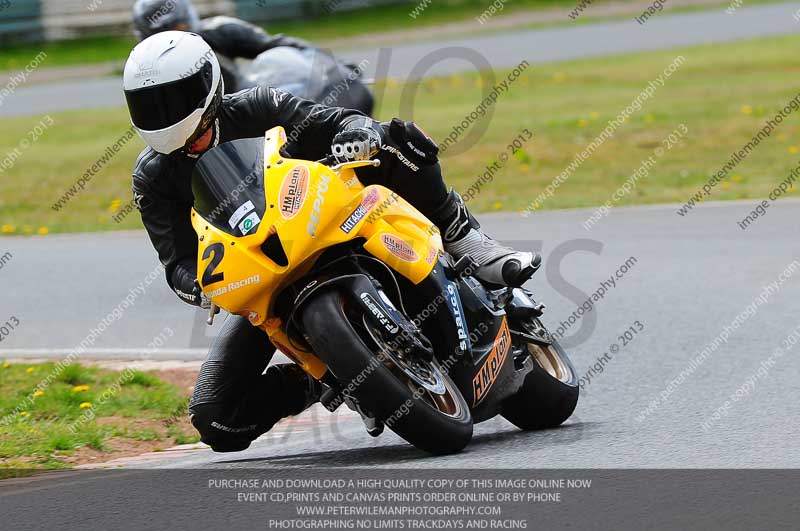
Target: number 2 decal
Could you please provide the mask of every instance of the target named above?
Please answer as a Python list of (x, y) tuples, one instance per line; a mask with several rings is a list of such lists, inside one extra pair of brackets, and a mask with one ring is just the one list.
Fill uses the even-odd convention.
[(204, 287), (217, 283), (224, 280), (224, 272), (215, 273), (215, 271), (224, 257), (225, 248), (223, 243), (213, 243), (206, 248), (203, 254), (203, 259), (205, 260), (211, 258), (211, 260), (205, 270), (202, 277), (202, 283)]

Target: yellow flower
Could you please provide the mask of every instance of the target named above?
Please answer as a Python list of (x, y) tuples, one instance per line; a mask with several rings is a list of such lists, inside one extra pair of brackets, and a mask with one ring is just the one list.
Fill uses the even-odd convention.
[(578, 127), (584, 127), (588, 124), (587, 120), (583, 119), (580, 119), (578, 122)]
[(753, 108), (749, 105), (745, 105), (741, 107), (741, 113), (747, 115), (751, 115), (753, 112)]
[(7, 361), (3, 363), (2, 368), (6, 369), (10, 367), (12, 365)]
[(79, 406), (80, 409), (91, 408), (92, 406), (93, 405), (89, 402), (82, 402)]
[(79, 386), (74, 386), (72, 389), (73, 392), (80, 392), (89, 390), (89, 386), (87, 385), (77, 385)]
[(795, 154), (799, 152), (797, 151), (800, 151), (799, 147), (794, 145), (793, 146), (789, 146), (788, 151), (791, 154)]
[(38, 390), (33, 393), (34, 398), (35, 397), (38, 397), (43, 395), (44, 393), (44, 391), (40, 390)]
[(493, 204), (493, 208), (496, 210), (499, 210), (503, 208), (503, 203), (499, 201), (497, 201)]
[(731, 180), (738, 183), (743, 181), (743, 177), (741, 175), (737, 174), (731, 177)]
[(118, 199), (112, 200), (108, 210), (111, 214), (116, 213), (119, 209), (122, 203), (122, 201)]
[(20, 416), (25, 417), (29, 415), (29, 412), (25, 411), (23, 411), (19, 413)]
[(28, 373), (29, 374), (34, 372), (34, 368), (33, 367), (30, 367), (26, 368), (26, 373)]
[(3, 233), (12, 233), (16, 231), (16, 227), (12, 225), (6, 225), (2, 225), (0, 229)]
[(43, 226), (38, 228), (37, 233), (41, 235), (45, 235), (49, 233), (49, 231), (48, 227), (45, 227)]

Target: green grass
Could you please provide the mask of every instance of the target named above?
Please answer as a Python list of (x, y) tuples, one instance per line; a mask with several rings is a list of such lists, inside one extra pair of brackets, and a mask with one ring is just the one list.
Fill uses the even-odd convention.
[[(525, 127), (536, 134), (470, 204), (477, 211), (520, 210), (530, 203), (608, 123), (681, 53), (686, 63), (604, 144), (544, 204), (544, 208), (587, 207), (604, 203), (666, 136), (682, 123), (690, 130), (686, 140), (663, 156), (645, 179), (617, 204), (683, 202), (693, 193), (781, 107), (797, 93), (800, 67), (793, 52), (800, 44), (798, 35), (730, 44), (533, 66), (498, 101), (488, 129), (477, 144), (460, 156), (444, 156), (445, 180), (464, 192)], [(104, 230), (140, 227), (139, 215), (134, 212), (117, 225), (111, 213), (130, 200), (130, 171), (141, 144), (137, 137), (59, 213), (50, 207), (127, 127), (126, 110), (85, 111), (53, 115), (54, 124), (0, 179), (0, 229), (8, 233), (35, 233), (41, 226), (51, 232)], [(404, 86), (389, 81), (379, 110), (382, 120), (398, 115), (417, 120), (434, 138), (445, 139), (454, 125), (473, 110), (481, 99), (478, 75), (468, 74), (427, 80), (420, 87), (412, 113), (400, 105)], [(798, 116), (792, 115), (738, 167), (731, 179), (714, 189), (712, 199), (762, 198), (781, 181), (799, 158)], [(39, 118), (6, 119), (0, 134), (0, 145), (14, 146)]]
[[(188, 396), (149, 373), (137, 372), (116, 372), (72, 364), (58, 372), (54, 363), (32, 364), (4, 364), (0, 365), (0, 477), (17, 474), (15, 470), (33, 468), (49, 469), (68, 467), (68, 458), (83, 448), (109, 453), (113, 442), (128, 439), (138, 441), (162, 441), (169, 445), (197, 442), (196, 434), (184, 430), (177, 421), (186, 415)], [(51, 377), (51, 384), (32, 397), (40, 383)]]

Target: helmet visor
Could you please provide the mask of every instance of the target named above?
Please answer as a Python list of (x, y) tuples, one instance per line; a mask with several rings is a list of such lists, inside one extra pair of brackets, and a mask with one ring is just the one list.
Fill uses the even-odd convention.
[(213, 68), (211, 62), (204, 59), (204, 63), (198, 71), (191, 75), (168, 83), (125, 91), (125, 95), (133, 124), (142, 131), (156, 131), (168, 128), (182, 121), (198, 108), (203, 108), (213, 86)]

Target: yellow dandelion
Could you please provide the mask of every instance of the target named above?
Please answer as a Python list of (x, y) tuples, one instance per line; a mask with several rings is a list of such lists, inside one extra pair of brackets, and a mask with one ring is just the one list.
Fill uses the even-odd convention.
[(29, 416), (29, 412), (25, 411), (23, 411), (18, 414), (23, 417)]
[(743, 181), (743, 176), (738, 174), (731, 176), (731, 180), (738, 183)]
[(8, 362), (4, 362), (2, 365), (2, 368), (6, 369), (10, 367), (12, 365)]
[(37, 233), (40, 235), (45, 235), (49, 233), (49, 228), (44, 226), (38, 228)]
[(29, 374), (34, 372), (34, 368), (33, 367), (30, 367), (26, 368), (26, 373), (28, 373)]
[(503, 205), (503, 203), (499, 201), (495, 201), (497, 202), (494, 202), (493, 207), (495, 210), (499, 210), (502, 209)]
[(797, 145), (793, 145), (788, 147), (788, 152), (791, 154), (797, 154), (800, 150)]
[(33, 393), (34, 398), (35, 397), (38, 397), (43, 395), (44, 393), (44, 391), (40, 390), (38, 390)]
[(751, 115), (753, 112), (753, 108), (749, 105), (743, 105), (740, 110), (742, 114), (749, 115)]
[(88, 402), (82, 402), (79, 406), (80, 409), (90, 408), (92, 407), (92, 403)]
[(582, 128), (587, 126), (586, 125), (588, 124), (587, 120), (583, 119), (579, 119), (577, 126)]
[(74, 386), (72, 389), (73, 392), (81, 392), (89, 390), (89, 386), (87, 385), (77, 385), (79, 386)]
[(122, 203), (122, 201), (118, 199), (114, 199), (111, 203), (108, 209), (108, 210), (111, 214), (116, 213), (119, 209)]
[(2, 227), (0, 227), (0, 231), (2, 231), (2, 233), (12, 233), (16, 231), (16, 227), (15, 226), (6, 224), (7, 225), (2, 225)]

